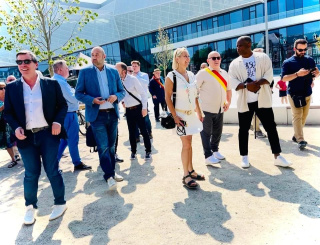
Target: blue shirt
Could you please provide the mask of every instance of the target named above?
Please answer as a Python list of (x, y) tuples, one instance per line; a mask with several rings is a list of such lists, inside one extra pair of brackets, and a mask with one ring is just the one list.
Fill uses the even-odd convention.
[[(107, 99), (110, 95), (109, 91), (107, 75), (106, 70), (104, 65), (103, 68), (101, 71), (95, 66), (94, 67), (97, 73), (97, 77), (99, 82), (99, 84), (101, 96), (103, 99)], [(106, 103), (100, 105), (99, 109), (101, 109), (114, 108), (112, 104), (110, 102), (106, 102)]]
[(60, 86), (64, 97), (67, 102), (68, 106), (68, 112), (73, 112), (78, 110), (79, 108), (79, 103), (77, 99), (75, 97), (75, 89), (74, 89), (68, 84), (66, 79), (62, 76), (58, 74), (54, 73), (53, 79), (58, 81), (58, 82)]
[[(302, 68), (307, 69), (311, 69), (315, 67), (315, 63), (313, 59), (311, 57), (307, 56), (301, 58), (296, 56), (292, 56), (284, 61), (282, 67), (282, 73), (281, 77), (283, 78), (286, 74), (287, 75), (293, 74), (297, 72)], [(311, 86), (313, 79), (309, 75), (302, 77), (297, 77), (289, 82), (288, 85), (288, 94), (293, 95), (300, 95), (309, 96), (312, 94), (312, 90)]]

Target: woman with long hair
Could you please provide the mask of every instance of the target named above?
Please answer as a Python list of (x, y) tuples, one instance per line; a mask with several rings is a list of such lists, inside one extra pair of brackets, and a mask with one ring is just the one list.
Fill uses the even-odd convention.
[[(179, 48), (175, 50), (172, 65), (173, 71), (168, 73), (165, 83), (165, 99), (168, 107), (173, 117), (176, 124), (175, 130), (175, 134), (180, 137), (182, 144), (181, 158), (184, 172), (182, 183), (188, 188), (195, 189), (200, 185), (194, 180), (205, 180), (205, 176), (197, 174), (194, 170), (192, 162), (192, 135), (197, 134), (202, 131), (202, 116), (198, 101), (194, 73), (187, 71), (190, 61), (190, 57), (186, 48)], [(172, 100), (174, 80), (176, 80), (176, 100), (174, 106)]]

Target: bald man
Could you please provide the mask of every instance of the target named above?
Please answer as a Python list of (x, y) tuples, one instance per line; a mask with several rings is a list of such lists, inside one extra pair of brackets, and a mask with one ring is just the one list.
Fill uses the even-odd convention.
[(229, 77), (227, 72), (220, 68), (221, 61), (221, 57), (219, 53), (215, 51), (213, 51), (208, 54), (208, 60), (209, 67), (200, 70), (196, 76), (197, 86), (199, 92), (201, 107), (203, 110), (205, 116), (203, 122), (203, 131), (200, 133), (204, 152), (206, 165), (210, 165), (218, 163), (225, 158), (219, 151), (219, 145), (221, 137), (223, 125), (223, 113), (228, 110), (231, 102), (232, 93), (229, 83)]
[(100, 163), (100, 165), (104, 173), (104, 178), (107, 182), (110, 189), (116, 189), (116, 181), (122, 181), (123, 177), (115, 173), (115, 144), (116, 140), (119, 115), (119, 111), (118, 102), (124, 98), (125, 92), (119, 75), (117, 70), (109, 65), (105, 64), (106, 55), (104, 51), (101, 47), (94, 47), (91, 52), (91, 59), (93, 65), (83, 69), (80, 71), (75, 94), (76, 98), (86, 105), (86, 121), (90, 122), (97, 145)]

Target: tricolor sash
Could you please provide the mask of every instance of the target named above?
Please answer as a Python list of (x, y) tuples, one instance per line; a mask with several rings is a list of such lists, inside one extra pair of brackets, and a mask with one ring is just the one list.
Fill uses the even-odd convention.
[[(154, 77), (154, 79), (160, 86), (160, 87), (164, 89), (164, 86), (162, 82), (161, 83), (161, 79), (155, 79)], [(158, 80), (159, 80), (159, 81), (158, 82)]]
[(227, 91), (227, 81), (221, 76), (219, 72), (214, 70), (212, 71), (208, 68), (206, 68), (205, 71), (206, 71), (211, 75), (218, 81), (225, 91)]

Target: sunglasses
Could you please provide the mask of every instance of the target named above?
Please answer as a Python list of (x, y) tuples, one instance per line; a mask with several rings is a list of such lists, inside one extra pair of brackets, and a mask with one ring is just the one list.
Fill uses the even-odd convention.
[(207, 59), (217, 60), (220, 60), (222, 58), (220, 57), (211, 57)]
[(14, 79), (10, 79), (12, 80), (8, 80), (8, 82), (12, 82), (16, 80)]
[(0, 90), (5, 90), (5, 87), (1, 87), (3, 88), (0, 88)]
[(132, 70), (128, 70), (128, 72), (132, 73), (134, 71)]
[(31, 61), (33, 60), (27, 59), (25, 60), (16, 60), (16, 62), (19, 66), (20, 65), (24, 63), (25, 64), (29, 64), (34, 61)]
[(306, 48), (304, 49), (295, 49), (298, 50), (300, 52), (306, 51), (305, 52), (309, 49)]

